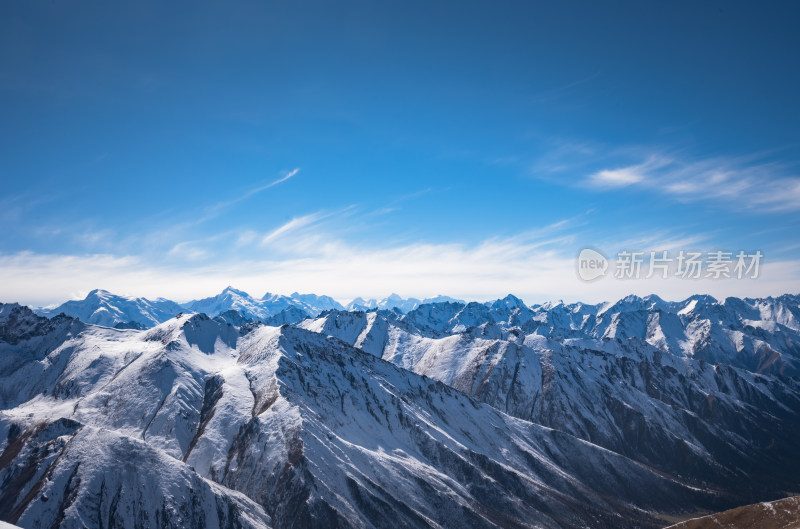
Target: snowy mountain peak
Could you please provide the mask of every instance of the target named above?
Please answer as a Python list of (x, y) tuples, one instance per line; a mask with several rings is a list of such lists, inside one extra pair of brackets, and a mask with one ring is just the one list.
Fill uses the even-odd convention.
[(296, 306), (292, 305), (282, 310), (278, 313), (264, 320), (264, 324), (272, 326), (281, 326), (287, 324), (296, 324), (301, 322), (310, 316), (307, 312)]
[(329, 296), (324, 295), (306, 294), (301, 294), (297, 292), (293, 292), (289, 297), (294, 300), (306, 305), (308, 308), (312, 308), (316, 311), (332, 310), (330, 309), (341, 310), (345, 308), (338, 302)]
[(716, 305), (719, 303), (717, 299), (710, 295), (693, 295), (683, 301), (685, 302), (692, 301), (696, 301), (699, 305), (703, 306), (707, 306)]
[(119, 323), (135, 322), (149, 328), (172, 317), (182, 310), (181, 306), (171, 301), (165, 300), (152, 301), (145, 298), (139, 298), (120, 296), (101, 289), (95, 289), (88, 294), (85, 299), (69, 301), (57, 307), (50, 309), (40, 309), (36, 312), (45, 316), (50, 316), (63, 313), (89, 323), (112, 327)]
[(180, 348), (180, 344), (185, 344), (190, 347), (195, 346), (204, 353), (209, 354), (224, 348), (235, 348), (239, 335), (238, 329), (224, 321), (209, 318), (206, 314), (200, 313), (193, 314), (182, 314), (147, 331), (143, 335), (142, 340), (160, 342), (170, 349)]
[[(81, 331), (85, 326), (78, 320), (60, 313), (52, 318), (43, 317), (36, 314), (28, 307), (13, 303), (6, 304), (0, 303), (0, 343), (4, 342), (15, 345), (49, 333), (54, 333), (63, 338), (67, 334)], [(44, 344), (45, 349), (50, 349), (48, 345)]]
[(527, 307), (521, 299), (509, 293), (506, 297), (497, 300), (490, 304), (492, 307), (497, 308), (505, 307), (506, 308), (518, 308)]
[(265, 292), (265, 293), (260, 299), (267, 301), (273, 301), (277, 299), (280, 299), (282, 296), (278, 294), (274, 294), (270, 292)]
[(17, 303), (0, 303), (0, 322), (4, 322), (8, 320), (12, 315), (21, 311), (28, 313), (33, 314), (33, 312), (30, 308), (21, 305)]
[(434, 303), (449, 302), (465, 304), (465, 300), (453, 298), (449, 296), (443, 295), (438, 295), (431, 298), (425, 298), (422, 302), (422, 304), (429, 304)]
[(373, 298), (366, 300), (360, 297), (355, 298), (345, 306), (346, 310), (356, 310), (367, 311), (375, 309), (382, 310), (390, 310), (397, 309), (404, 313), (411, 311), (421, 304), (420, 300), (413, 298), (403, 298), (394, 292), (387, 297), (379, 300)]
[(376, 299), (372, 299), (366, 300), (360, 297), (355, 298), (345, 306), (345, 310), (359, 310), (364, 311), (372, 309), (377, 307), (378, 303)]
[(245, 298), (252, 298), (252, 296), (246, 292), (235, 288), (229, 285), (222, 291), (220, 295), (234, 295), (239, 296)]
[(564, 300), (557, 300), (555, 301), (548, 301), (542, 304), (541, 307), (545, 311), (558, 308), (558, 307), (562, 307), (565, 305), (563, 301)]

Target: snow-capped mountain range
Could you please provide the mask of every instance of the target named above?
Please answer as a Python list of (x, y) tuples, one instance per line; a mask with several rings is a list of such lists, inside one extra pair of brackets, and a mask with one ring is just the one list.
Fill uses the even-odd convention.
[[(499, 317), (505, 312), (464, 307), (453, 316), (456, 307), (444, 305), (424, 311), (429, 325), (408, 325), (409, 318), (418, 324), (418, 315), (409, 312), (408, 318), (395, 318), (393, 313), (333, 312), (301, 322), (298, 326), (341, 339), (401, 367), (438, 380), (520, 419), (536, 422), (566, 432), (665, 471), (674, 472), (700, 480), (741, 481), (745, 474), (750, 480), (765, 468), (763, 458), (774, 458), (773, 450), (787, 454), (800, 435), (797, 421), (800, 408), (796, 367), (798, 361), (797, 332), (788, 333), (786, 346), (773, 349), (766, 341), (749, 350), (720, 347), (690, 350), (661, 348), (662, 342), (638, 336), (592, 338), (590, 333), (567, 339), (551, 331), (541, 335), (542, 325), (529, 334), (520, 327), (507, 327), (492, 321), (463, 329), (463, 319), (482, 312)], [(764, 356), (763, 348), (771, 348), (772, 363), (759, 371), (748, 366), (765, 366), (747, 355)], [(766, 481), (793, 480), (779, 468), (761, 476)], [(769, 452), (746, 450), (742, 446), (771, 445)], [(727, 363), (718, 361), (722, 350), (731, 353)], [(749, 468), (737, 476), (729, 470)], [(717, 328), (706, 319), (700, 326)], [(784, 468), (800, 469), (795, 461)], [(515, 319), (516, 309), (504, 316)], [(458, 330), (446, 333), (440, 329), (450, 327)], [(685, 326), (692, 328), (698, 322), (688, 321)], [(703, 335), (694, 341), (706, 343)]]
[[(24, 527), (515, 527), (662, 527), (682, 518), (784, 496), (800, 487), (800, 296), (718, 301), (704, 295), (673, 303), (651, 296), (595, 305), (559, 303), (529, 306), (513, 296), (486, 303), (441, 300), (349, 311), (329, 298), (306, 295), (252, 297), (230, 287), (217, 296), (181, 305), (115, 296), (101, 290), (40, 315), (18, 304), (0, 304), (0, 520)], [(146, 329), (110, 328), (133, 321)]]
[(394, 293), (387, 297), (379, 300), (373, 298), (366, 300), (360, 297), (356, 298), (346, 305), (345, 309), (349, 311), (357, 310), (366, 311), (375, 309), (388, 310), (397, 309), (402, 313), (406, 313), (424, 304), (444, 302), (453, 302), (464, 303), (464, 301), (441, 295), (432, 298), (428, 298), (421, 300), (414, 298), (409, 298), (405, 299)]
[(154, 326), (173, 317), (184, 309), (177, 303), (161, 298), (153, 301), (146, 299), (115, 295), (103, 290), (96, 289), (90, 292), (84, 300), (72, 300), (53, 308), (45, 308), (37, 309), (37, 313), (43, 316), (54, 316), (62, 313), (79, 319), (84, 322), (113, 327), (117, 324), (132, 322), (147, 328)]
[(84, 300), (69, 301), (57, 307), (36, 309), (37, 313), (44, 316), (50, 316), (62, 313), (80, 319), (85, 322), (108, 326), (113, 326), (133, 322), (149, 328), (164, 322), (183, 312), (196, 312), (216, 316), (231, 310), (239, 312), (240, 317), (254, 321), (267, 319), (289, 308), (300, 309), (306, 316), (314, 316), (325, 310), (343, 309), (342, 305), (329, 297), (294, 293), (290, 296), (267, 293), (262, 298), (256, 298), (245, 292), (229, 286), (218, 295), (181, 304), (160, 298), (154, 301), (146, 299), (115, 295), (107, 291), (98, 289), (91, 291)]
[[(264, 322), (281, 320), (280, 312), (289, 310), (288, 319), (296, 318), (301, 310), (306, 318), (328, 310), (345, 310), (344, 306), (329, 296), (310, 294), (293, 293), (287, 296), (268, 292), (259, 299), (245, 292), (228, 286), (219, 295), (183, 303), (179, 303), (161, 298), (154, 300), (117, 295), (101, 289), (92, 290), (85, 299), (68, 301), (58, 306), (35, 309), (36, 313), (45, 316), (53, 316), (61, 313), (78, 318), (85, 322), (111, 327), (118, 326), (124, 328), (136, 327), (150, 328), (173, 317), (178, 313), (187, 311), (216, 316), (229, 311), (237, 311), (241, 318)], [(395, 293), (381, 300), (357, 298), (348, 304), (346, 310), (395, 309), (405, 313), (425, 303), (448, 301), (458, 301), (446, 296), (439, 296), (421, 301), (414, 298), (403, 299)]]
[(441, 296), (433, 300), (404, 299), (394, 294), (380, 301), (355, 299), (346, 308), (330, 297), (296, 293), (286, 296), (267, 293), (258, 299), (243, 291), (228, 287), (218, 295), (181, 304), (161, 298), (155, 300), (118, 296), (102, 290), (94, 290), (84, 300), (67, 302), (55, 308), (35, 310), (40, 315), (51, 316), (63, 313), (89, 323), (126, 328), (149, 328), (166, 321), (181, 312), (204, 313), (212, 317), (220, 316), (236, 326), (250, 320), (274, 325), (290, 324), (331, 311), (375, 312), (412, 330), (419, 335), (433, 338), (451, 335), (488, 323), (504, 328), (517, 328), (525, 335), (535, 334), (557, 339), (582, 339), (597, 340), (638, 338), (661, 350), (675, 354), (702, 358), (712, 363), (723, 362), (759, 372), (779, 370), (788, 374), (800, 374), (797, 358), (800, 354), (800, 313), (797, 296), (787, 295), (776, 298), (750, 299), (729, 298), (721, 302), (709, 296), (694, 296), (679, 302), (667, 302), (653, 295), (642, 298), (631, 296), (613, 303), (587, 304), (548, 303), (529, 307), (513, 295), (491, 302), (464, 302)]

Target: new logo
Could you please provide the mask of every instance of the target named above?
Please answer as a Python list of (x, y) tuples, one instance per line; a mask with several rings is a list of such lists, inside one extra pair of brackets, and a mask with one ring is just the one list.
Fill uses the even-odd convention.
[(589, 248), (585, 248), (580, 251), (577, 260), (577, 273), (581, 280), (588, 281), (592, 281), (601, 277), (605, 276), (609, 265), (608, 261), (604, 255), (593, 249)]

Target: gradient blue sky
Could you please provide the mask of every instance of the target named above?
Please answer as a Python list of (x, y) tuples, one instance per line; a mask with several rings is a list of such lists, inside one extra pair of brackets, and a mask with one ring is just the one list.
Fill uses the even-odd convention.
[[(186, 299), (211, 295), (230, 283), (253, 293), (311, 291), (342, 299), (390, 294), (423, 297), (439, 293), (485, 300), (514, 292), (530, 303), (562, 298), (592, 301), (652, 292), (673, 299), (704, 290), (718, 297), (800, 292), (800, 102), (800, 5), (790, 2), (201, 2), (55, 2), (0, 3), (0, 299), (37, 304), (59, 302), (97, 287), (128, 294)], [(571, 263), (584, 245), (612, 255), (621, 249), (761, 250), (766, 258), (758, 281), (579, 282)]]

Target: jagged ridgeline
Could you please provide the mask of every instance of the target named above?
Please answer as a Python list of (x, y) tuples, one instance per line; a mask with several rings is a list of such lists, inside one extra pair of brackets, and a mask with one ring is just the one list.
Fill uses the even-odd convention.
[(304, 295), (252, 297), (231, 287), (215, 297), (186, 304), (115, 296), (101, 290), (40, 315), (17, 304), (0, 305), (0, 520), (24, 527), (360, 527), (609, 527), (662, 527), (679, 519), (781, 497), (800, 490), (800, 382), (800, 297), (724, 300), (699, 295), (680, 302), (630, 297), (616, 303), (527, 306), (512, 295), (490, 303), (466, 303), (453, 299), (360, 301), (350, 310), (323, 296)]

